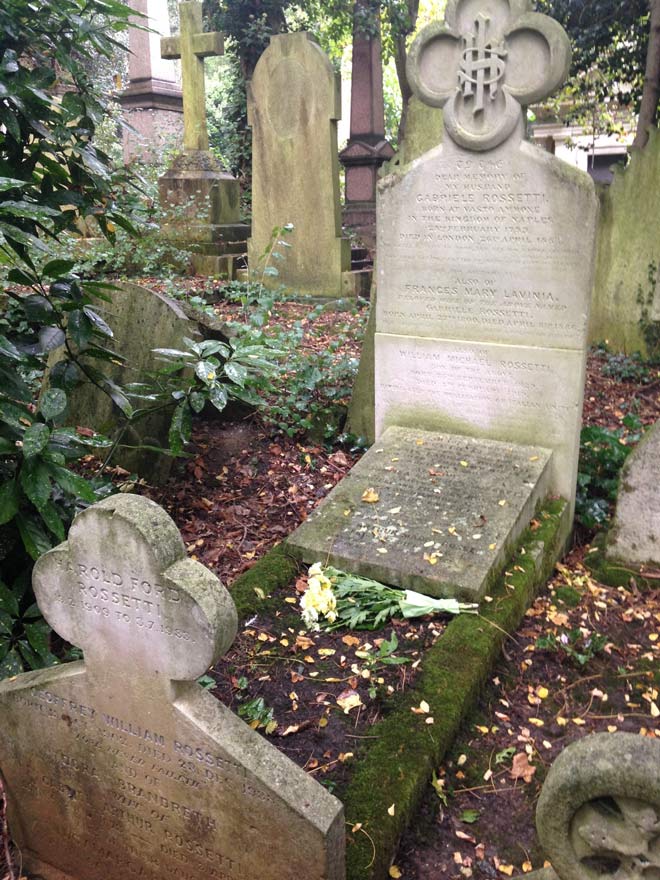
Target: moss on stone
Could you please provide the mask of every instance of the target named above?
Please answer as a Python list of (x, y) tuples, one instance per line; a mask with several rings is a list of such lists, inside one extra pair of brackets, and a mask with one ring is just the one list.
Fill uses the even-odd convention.
[(297, 562), (286, 550), (283, 545), (277, 545), (251, 568), (237, 578), (232, 587), (231, 594), (238, 612), (239, 620), (245, 619), (255, 613), (269, 613), (282, 607), (280, 599), (272, 596), (276, 590), (285, 586), (296, 576), (299, 567)]
[[(414, 688), (402, 695), (391, 714), (371, 730), (370, 735), (377, 737), (357, 769), (343, 797), (349, 827), (360, 823), (361, 828), (349, 836), (347, 852), (347, 880), (374, 880), (385, 877), (400, 836), (416, 811), (432, 772), (452, 744), (465, 717), (472, 708), (507, 635), (517, 628), (539, 585), (547, 579), (566, 538), (568, 523), (568, 508), (564, 501), (553, 501), (541, 512), (537, 531), (525, 533), (510, 564), (511, 573), (503, 575), (491, 590), (492, 600), (480, 616), (463, 615), (453, 619), (443, 636), (424, 656), (423, 669)], [(411, 712), (423, 699), (429, 704), (434, 723), (426, 725), (424, 716)], [(394, 817), (386, 812), (393, 802), (396, 806)]]

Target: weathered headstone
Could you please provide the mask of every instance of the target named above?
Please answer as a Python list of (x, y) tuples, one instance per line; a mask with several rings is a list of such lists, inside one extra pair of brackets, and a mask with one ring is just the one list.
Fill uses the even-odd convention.
[(157, 504), (136, 496), (117, 496), (93, 506), (76, 518), (67, 542), (39, 559), (34, 572), (35, 593), (44, 616), (61, 636), (83, 649), (85, 660), (0, 682), (0, 710), (4, 732), (0, 744), (0, 765), (9, 802), (11, 830), (26, 867), (47, 880), (163, 880), (166, 876), (188, 880), (245, 880), (252, 877), (264, 880), (344, 880), (344, 823), (341, 803), (194, 681), (231, 646), (238, 626), (233, 602), (214, 574), (189, 558), (175, 524)]
[(637, 565), (660, 566), (660, 422), (657, 422), (646, 434), (629, 456), (621, 472), (615, 514), (608, 536), (606, 554), (610, 560)]
[[(482, 558), (475, 575), (470, 535), (488, 533), (472, 525), (475, 516), (503, 528), (485, 542), (497, 552), (517, 541), (537, 500), (546, 492), (561, 495), (574, 505), (586, 355), (586, 330), (592, 278), (597, 201), (591, 179), (524, 141), (523, 106), (545, 97), (563, 82), (570, 64), (570, 43), (559, 23), (532, 11), (528, 0), (449, 0), (445, 22), (428, 26), (415, 40), (408, 59), (408, 78), (421, 101), (443, 109), (445, 132), (442, 143), (378, 184), (378, 288), (375, 342), (375, 444), (360, 463), (356, 476), (372, 478), (377, 496), (383, 486), (385, 503), (375, 502), (371, 537), (360, 529), (360, 511), (351, 476), (333, 491), (317, 516), (304, 523), (288, 540), (306, 561), (331, 557), (353, 572), (374, 575), (396, 586), (414, 585), (433, 594), (482, 595), (503, 554), (489, 567)], [(395, 558), (386, 545), (376, 546), (382, 533), (399, 527), (398, 516), (404, 517), (406, 558)], [(540, 467), (518, 483), (511, 468), (533, 463)], [(444, 510), (463, 542), (457, 555), (452, 532), (438, 518)], [(415, 455), (415, 434), (432, 450), (431, 460)], [(505, 526), (492, 514), (511, 504)], [(465, 483), (453, 482), (457, 466), (465, 469)], [(403, 441), (401, 454), (390, 455), (392, 442)], [(437, 476), (439, 486), (429, 489), (428, 475)], [(381, 461), (394, 459), (385, 475)], [(457, 451), (468, 443), (471, 455)]]
[(234, 270), (232, 254), (241, 254), (244, 250), (249, 228), (240, 222), (240, 184), (221, 164), (210, 150), (206, 117), (204, 59), (224, 54), (224, 38), (219, 32), (203, 32), (202, 3), (197, 0), (185, 0), (179, 4), (181, 34), (161, 39), (161, 54), (164, 59), (181, 59), (184, 121), (183, 152), (177, 155), (169, 169), (159, 180), (160, 201), (171, 216), (163, 231), (173, 239), (194, 246), (193, 266), (202, 274), (232, 274)]
[(551, 767), (539, 798), (536, 817), (538, 834), (546, 856), (553, 866), (528, 875), (535, 880), (595, 880), (604, 877), (615, 877), (619, 880), (651, 879), (660, 875), (660, 743), (657, 739), (628, 733), (617, 732), (592, 735), (573, 743), (564, 750)]
[[(107, 292), (111, 301), (98, 306), (97, 310), (113, 330), (112, 346), (117, 353), (125, 358), (125, 366), (118, 362), (94, 360), (91, 364), (119, 386), (144, 380), (146, 373), (163, 366), (151, 351), (156, 348), (184, 349), (183, 337), (195, 338), (198, 334), (195, 324), (187, 318), (177, 303), (161, 294), (135, 284), (118, 282)], [(168, 449), (168, 431), (172, 413), (166, 409), (135, 422), (123, 436), (111, 461), (158, 483), (168, 476), (173, 461), (170, 456), (138, 449), (141, 444)], [(67, 423), (87, 427), (109, 436), (115, 436), (119, 412), (110, 397), (94, 384), (86, 381), (69, 394), (69, 402), (65, 416)], [(56, 351), (52, 361), (59, 359)]]
[(138, 156), (152, 162), (166, 146), (180, 146), (182, 131), (182, 114), (183, 110), (181, 89), (176, 79), (173, 62), (162, 59), (160, 55), (160, 36), (169, 36), (170, 30), (167, 0), (131, 0), (130, 7), (140, 14), (129, 29), (129, 84), (120, 96), (120, 102), (128, 125), (122, 130), (124, 162)]
[(350, 270), (349, 243), (341, 237), (341, 215), (337, 145), (337, 122), (341, 114), (339, 81), (327, 57), (306, 32), (274, 36), (260, 58), (249, 86), (248, 119), (253, 132), (252, 235), (248, 248), (250, 271), (258, 279), (264, 269), (262, 255), (267, 250), (274, 229), (293, 223), (294, 230), (286, 239), (289, 244), (283, 262), (271, 261), (279, 273), (274, 282), (307, 294), (338, 297), (342, 296), (342, 272)]
[(353, 29), (351, 92), (350, 136), (346, 146), (338, 156), (345, 169), (345, 203), (343, 215), (345, 225), (352, 228), (369, 250), (373, 252), (376, 242), (376, 188), (378, 168), (395, 154), (385, 135), (381, 34), (379, 10), (372, 14), (367, 0), (356, 0), (353, 13), (354, 24)]
[(408, 77), (415, 92), (425, 103), (443, 108), (445, 131), (443, 142), (402, 175), (393, 175), (380, 182), (376, 351), (376, 432), (397, 424), (546, 447), (554, 451), (550, 489), (573, 501), (575, 494), (586, 354), (586, 335), (592, 279), (597, 202), (591, 178), (524, 141), (523, 107), (548, 95), (564, 81), (570, 62), (569, 40), (559, 23), (532, 11), (529, 0), (451, 0), (444, 23), (429, 25), (415, 40), (408, 59)]

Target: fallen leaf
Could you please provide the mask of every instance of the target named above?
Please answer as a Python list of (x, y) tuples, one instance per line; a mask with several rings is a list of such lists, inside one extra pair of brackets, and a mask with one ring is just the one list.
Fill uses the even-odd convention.
[(332, 656), (337, 653), (335, 649), (327, 648), (320, 648), (318, 651), (319, 656), (324, 657), (328, 657)]
[(514, 868), (513, 865), (500, 864), (497, 869), (502, 873), (508, 876), (512, 876)]
[(510, 775), (514, 780), (522, 778), (526, 784), (530, 784), (537, 768), (529, 763), (528, 756), (525, 752), (520, 752), (515, 755), (512, 762), (512, 766), (510, 770)]
[(389, 877), (395, 880), (399, 880), (402, 876), (400, 869), (396, 865), (392, 865), (389, 869)]
[(356, 646), (360, 644), (360, 639), (354, 636), (350, 635), (345, 635), (347, 636), (342, 637), (342, 643), (350, 647)]
[(395, 803), (393, 803), (388, 809), (387, 811), (388, 815), (392, 816), (392, 818), (395, 814)]
[(379, 501), (379, 495), (372, 486), (371, 488), (366, 489), (362, 495), (362, 501), (369, 503), (375, 503)]
[(347, 689), (340, 694), (336, 699), (337, 704), (341, 707), (346, 715), (353, 709), (363, 705), (362, 701), (358, 692), (352, 689)]

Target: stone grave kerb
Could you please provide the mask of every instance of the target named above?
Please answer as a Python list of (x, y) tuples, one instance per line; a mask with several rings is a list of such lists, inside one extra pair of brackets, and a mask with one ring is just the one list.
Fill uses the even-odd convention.
[(452, 140), (462, 148), (479, 152), (494, 149), (515, 133), (522, 135), (523, 108), (552, 94), (565, 80), (570, 69), (571, 49), (567, 34), (557, 21), (540, 13), (533, 12), (530, 0), (449, 0), (444, 22), (436, 22), (424, 28), (411, 47), (407, 62), (407, 75), (413, 91), (427, 105), (443, 108), (445, 129)]
[(93, 681), (123, 678), (128, 688), (133, 677), (148, 681), (150, 691), (159, 683), (167, 692), (171, 681), (194, 681), (221, 657), (232, 645), (238, 627), (234, 602), (215, 576), (197, 561), (188, 558), (179, 530), (162, 508), (145, 498), (119, 494), (90, 507), (75, 519), (66, 542), (41, 557), (35, 565), (33, 580), (35, 594), (42, 613), (56, 633), (83, 651), (86, 671)]

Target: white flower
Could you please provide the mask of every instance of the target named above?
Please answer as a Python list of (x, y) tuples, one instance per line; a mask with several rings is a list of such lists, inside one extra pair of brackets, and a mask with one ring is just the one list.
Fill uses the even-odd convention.
[(315, 562), (309, 569), (308, 575), (312, 577), (323, 574), (323, 568), (321, 562)]

